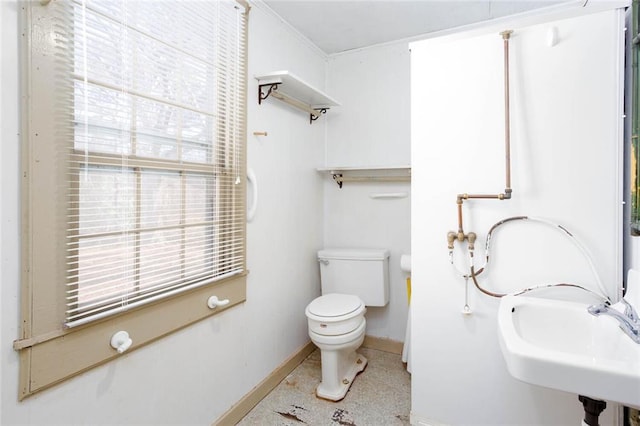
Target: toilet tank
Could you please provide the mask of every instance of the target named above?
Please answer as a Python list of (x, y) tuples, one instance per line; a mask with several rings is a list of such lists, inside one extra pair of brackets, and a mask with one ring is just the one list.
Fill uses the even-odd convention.
[(322, 294), (337, 293), (350, 294), (358, 296), (362, 299), (366, 306), (385, 306), (389, 300), (389, 273), (388, 268), (389, 250), (380, 249), (336, 248), (334, 249), (326, 249), (318, 251), (318, 260), (320, 264)]

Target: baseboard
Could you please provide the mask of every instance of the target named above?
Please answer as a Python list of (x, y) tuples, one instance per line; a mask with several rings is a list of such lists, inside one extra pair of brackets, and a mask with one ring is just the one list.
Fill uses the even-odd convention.
[(216, 426), (231, 426), (236, 424), (247, 414), (266, 396), (313, 351), (316, 347), (310, 340), (287, 359), (256, 386), (213, 423)]
[(390, 339), (366, 335), (363, 343), (362, 347), (401, 355), (403, 350), (403, 342), (395, 341)]

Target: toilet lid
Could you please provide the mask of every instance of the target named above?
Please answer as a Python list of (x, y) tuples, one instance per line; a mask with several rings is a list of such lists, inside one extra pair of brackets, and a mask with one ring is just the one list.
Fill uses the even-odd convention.
[(349, 295), (333, 293), (334, 294), (328, 294), (317, 298), (310, 303), (307, 308), (308, 312), (314, 315), (324, 317), (334, 317), (343, 316), (353, 312), (361, 308), (363, 304), (360, 298), (354, 295)]

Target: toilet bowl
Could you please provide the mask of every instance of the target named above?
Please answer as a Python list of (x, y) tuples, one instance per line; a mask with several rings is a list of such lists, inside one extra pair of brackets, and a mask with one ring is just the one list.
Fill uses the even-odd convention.
[(356, 351), (364, 342), (366, 325), (366, 306), (385, 306), (388, 302), (388, 251), (377, 249), (326, 249), (318, 252), (321, 274), (322, 296), (315, 298), (305, 309), (308, 325), (310, 339), (321, 351), (322, 380), (316, 389), (316, 395), (321, 398), (334, 401), (338, 401), (344, 398), (357, 374), (363, 371), (367, 364), (367, 359)]
[(343, 399), (356, 375), (366, 367), (367, 361), (365, 357), (356, 353), (356, 349), (363, 343), (365, 335), (366, 323), (364, 315), (366, 311), (364, 304), (357, 296), (333, 293), (315, 298), (307, 307), (305, 312), (308, 319), (309, 335), (312, 341), (321, 351), (322, 379), (316, 390), (316, 396), (334, 401)]

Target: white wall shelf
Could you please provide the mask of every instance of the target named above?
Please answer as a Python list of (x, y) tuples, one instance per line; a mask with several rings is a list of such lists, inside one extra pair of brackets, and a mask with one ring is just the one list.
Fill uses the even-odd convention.
[(328, 172), (341, 189), (344, 182), (411, 182), (411, 166), (407, 165), (401, 165), (399, 166), (369, 166), (355, 167), (351, 166), (345, 167), (325, 167), (316, 169), (320, 172)]
[(258, 90), (258, 103), (260, 104), (270, 96), (280, 100), (293, 106), (309, 113), (310, 117), (310, 123), (316, 120), (331, 107), (340, 105), (337, 101), (299, 78), (288, 71), (278, 71), (267, 74), (261, 75), (254, 77), (259, 81)]

